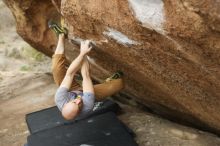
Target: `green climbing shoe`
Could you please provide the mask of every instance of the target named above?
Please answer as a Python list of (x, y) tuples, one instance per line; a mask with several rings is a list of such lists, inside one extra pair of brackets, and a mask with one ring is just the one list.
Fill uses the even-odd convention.
[(68, 33), (68, 32), (66, 28), (64, 27), (62, 27), (55, 22), (50, 20), (48, 23), (48, 27), (52, 29), (56, 34), (58, 37), (58, 35), (63, 33), (66, 37)]
[(113, 76), (108, 77), (105, 81), (107, 82), (112, 80), (121, 78), (123, 76), (123, 72), (121, 71), (117, 71), (117, 72), (112, 75)]

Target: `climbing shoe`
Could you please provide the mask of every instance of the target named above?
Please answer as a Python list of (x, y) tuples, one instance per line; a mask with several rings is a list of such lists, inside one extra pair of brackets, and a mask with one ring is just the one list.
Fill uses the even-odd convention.
[(111, 81), (112, 80), (121, 78), (123, 76), (123, 72), (122, 71), (118, 71), (111, 76), (106, 79), (105, 82)]
[(56, 34), (58, 37), (58, 35), (63, 33), (66, 37), (68, 33), (68, 32), (66, 28), (59, 25), (55, 22), (50, 20), (48, 23), (48, 27), (52, 29)]

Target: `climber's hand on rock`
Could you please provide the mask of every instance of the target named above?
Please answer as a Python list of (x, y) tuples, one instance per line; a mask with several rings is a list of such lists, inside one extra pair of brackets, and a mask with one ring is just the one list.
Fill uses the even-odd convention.
[(91, 41), (87, 40), (86, 41), (82, 41), (81, 43), (80, 52), (81, 54), (85, 55), (91, 51), (92, 47), (90, 44), (91, 44)]

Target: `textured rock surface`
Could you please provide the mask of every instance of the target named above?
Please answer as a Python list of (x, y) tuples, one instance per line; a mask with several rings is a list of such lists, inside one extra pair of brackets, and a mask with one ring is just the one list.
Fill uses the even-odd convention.
[(4, 1), (8, 6), (11, 10), (16, 20), (17, 24), (17, 31), (20, 36), (27, 42), (40, 51), (44, 53), (49, 56), (51, 56), (53, 52), (52, 51), (55, 46), (56, 38), (51, 31), (48, 30), (47, 23), (51, 17), (52, 18), (56, 20), (60, 19), (59, 18), (59, 14), (54, 6), (51, 1), (42, 1), (44, 0), (36, 1), (32, 0), (28, 1), (20, 0), (13, 1), (15, 0), (6, 0), (8, 1)]
[[(69, 31), (69, 39), (77, 38), (84, 39), (91, 39), (96, 43), (97, 47), (90, 55), (90, 61), (93, 65), (93, 77), (98, 80), (119, 69), (125, 73), (126, 88), (122, 92), (147, 106), (155, 112), (169, 117), (174, 119), (188, 122), (200, 127), (207, 128), (212, 131), (220, 134), (220, 38), (220, 2), (217, 0), (182, 0), (175, 1), (169, 0), (126, 0), (122, 1), (114, 0), (110, 1), (104, 0), (87, 0), (83, 1), (77, 0), (54, 0), (50, 1), (38, 0), (4, 0), (11, 10), (17, 21), (17, 30), (20, 35), (26, 41), (36, 48), (51, 57), (56, 43), (56, 37), (47, 27), (47, 21), (51, 18), (59, 20), (59, 13), (63, 15), (65, 24)], [(67, 49), (66, 53), (71, 61), (78, 52), (77, 47), (67, 41)]]

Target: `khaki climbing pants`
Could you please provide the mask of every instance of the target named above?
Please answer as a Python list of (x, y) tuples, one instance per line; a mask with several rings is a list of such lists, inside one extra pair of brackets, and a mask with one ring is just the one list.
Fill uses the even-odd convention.
[[(123, 80), (121, 79), (116, 79), (106, 82), (100, 84), (94, 85), (94, 88), (96, 100), (102, 100), (120, 91), (123, 87)], [(68, 63), (64, 54), (54, 54), (52, 57), (52, 70), (53, 76), (55, 83), (59, 86), (64, 78), (67, 70), (66, 65), (68, 65)], [(82, 87), (74, 80), (73, 80), (71, 88), (71, 90), (82, 90)]]

